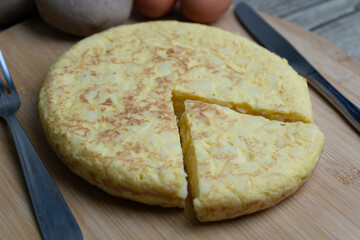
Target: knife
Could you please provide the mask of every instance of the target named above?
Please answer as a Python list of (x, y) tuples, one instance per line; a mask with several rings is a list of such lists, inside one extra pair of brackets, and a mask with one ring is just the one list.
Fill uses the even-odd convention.
[(299, 74), (307, 76), (309, 80), (309, 84), (316, 90), (336, 108), (360, 134), (360, 109), (356, 106), (338, 91), (313, 67), (293, 46), (258, 15), (251, 7), (244, 3), (238, 3), (236, 6), (235, 11), (238, 18), (252, 35), (268, 49), (281, 57), (286, 59), (288, 62)]

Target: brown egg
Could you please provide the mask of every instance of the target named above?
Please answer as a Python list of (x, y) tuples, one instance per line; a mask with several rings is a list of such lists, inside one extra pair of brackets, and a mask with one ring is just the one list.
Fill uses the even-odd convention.
[(143, 15), (147, 17), (154, 18), (160, 17), (166, 15), (173, 7), (176, 1), (177, 0), (134, 0), (134, 5), (137, 10)]
[(184, 15), (194, 22), (205, 23), (213, 22), (214, 21), (219, 18), (222, 14), (224, 14), (230, 5), (232, 1), (233, 0), (180, 0), (180, 7)]

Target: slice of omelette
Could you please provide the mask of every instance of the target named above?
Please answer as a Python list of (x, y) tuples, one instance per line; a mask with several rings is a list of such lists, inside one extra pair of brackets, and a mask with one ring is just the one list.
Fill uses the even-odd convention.
[(203, 25), (168, 21), (156, 21), (116, 27), (82, 40), (59, 58), (49, 70), (39, 96), (39, 111), (44, 131), (50, 144), (56, 153), (71, 170), (93, 184), (113, 195), (145, 203), (170, 207), (178, 206), (183, 207), (187, 192), (186, 175), (184, 171), (180, 140), (175, 113), (180, 116), (184, 110), (184, 99), (198, 100), (229, 107), (237, 111), (284, 121), (295, 121), (312, 122), (311, 104), (306, 80), (297, 74), (284, 60), (252, 42), (236, 34)]
[(314, 124), (296, 123), (285, 123), (277, 121), (273, 121), (257, 116), (252, 116), (238, 113), (228, 108), (196, 101), (185, 101), (186, 110), (180, 121), (180, 132), (182, 140), (185, 163), (197, 218), (201, 221), (214, 221), (228, 219), (247, 214), (271, 207), (296, 191), (305, 181), (315, 166), (321, 154), (325, 138), (321, 131)]

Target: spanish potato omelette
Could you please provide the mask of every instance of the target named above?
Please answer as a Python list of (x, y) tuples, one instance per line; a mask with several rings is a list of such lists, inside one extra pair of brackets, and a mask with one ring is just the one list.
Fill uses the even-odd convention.
[(117, 27), (84, 39), (75, 45), (55, 62), (48, 72), (39, 96), (39, 110), (41, 122), (49, 143), (58, 155), (71, 170), (96, 186), (113, 195), (145, 203), (167, 207), (184, 207), (184, 201), (187, 195), (187, 185), (180, 140), (175, 113), (179, 118), (184, 110), (184, 100), (189, 99), (202, 101), (228, 107), (239, 112), (290, 122), (312, 122), (312, 111), (306, 80), (297, 74), (284, 60), (252, 42), (235, 34), (209, 26), (171, 21), (157, 21)]
[(272, 120), (272, 121), (260, 116), (253, 116), (234, 112), (228, 108), (196, 101), (185, 101), (185, 112), (180, 119), (180, 132), (182, 140), (184, 157), (196, 215), (200, 221), (213, 221), (232, 218), (264, 209), (272, 206), (295, 192), (304, 182), (315, 166), (321, 154), (325, 138), (321, 131), (313, 124), (299, 122), (293, 123), (288, 123)]

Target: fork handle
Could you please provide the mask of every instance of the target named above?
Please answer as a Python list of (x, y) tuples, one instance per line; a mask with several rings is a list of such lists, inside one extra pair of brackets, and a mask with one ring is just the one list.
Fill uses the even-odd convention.
[(15, 114), (11, 114), (5, 117), (4, 117), (10, 128), (16, 147), (23, 171), (32, 202), (41, 232), (44, 239), (83, 239), (81, 231), (69, 208), (56, 185), (43, 164), (16, 117)]

